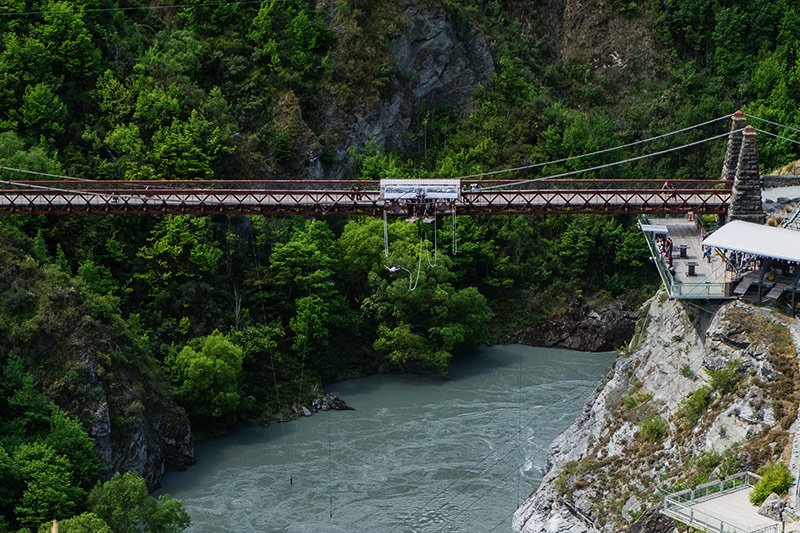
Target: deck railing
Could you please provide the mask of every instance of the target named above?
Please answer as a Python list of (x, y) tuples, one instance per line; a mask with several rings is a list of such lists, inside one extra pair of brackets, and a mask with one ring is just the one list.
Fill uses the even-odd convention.
[(693, 505), (706, 500), (753, 486), (761, 477), (751, 472), (742, 472), (730, 477), (706, 483), (668, 495), (664, 499), (661, 512), (667, 516), (695, 528), (701, 528), (709, 532), (720, 533), (779, 533), (781, 524), (776, 524), (754, 528), (742, 525), (730, 519), (724, 520), (695, 509)]

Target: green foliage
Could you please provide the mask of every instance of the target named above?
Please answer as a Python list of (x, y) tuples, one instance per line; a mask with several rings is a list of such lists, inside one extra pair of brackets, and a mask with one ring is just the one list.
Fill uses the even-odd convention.
[(666, 438), (669, 432), (669, 426), (668, 422), (658, 415), (653, 415), (644, 420), (640, 425), (640, 435), (646, 440), (655, 443), (660, 443)]
[(685, 363), (681, 368), (680, 372), (682, 376), (687, 378), (688, 379), (694, 380), (696, 377), (696, 375), (689, 364), (690, 363)]
[(143, 530), (158, 533), (175, 533), (181, 531), (189, 525), (190, 519), (180, 501), (168, 495), (163, 495), (156, 499), (149, 495), (144, 480), (133, 471), (121, 475), (117, 474), (110, 480), (96, 486), (89, 495), (88, 502), (89, 510), (107, 524), (114, 533), (135, 533)]
[(677, 415), (681, 421), (684, 428), (689, 428), (694, 426), (702, 415), (711, 404), (713, 391), (711, 387), (703, 385), (691, 394), (680, 403), (676, 412)]
[(652, 400), (652, 393), (638, 391), (631, 394), (622, 397), (620, 401), (621, 405), (627, 409), (632, 409), (640, 405), (648, 402)]
[(753, 505), (760, 506), (771, 493), (775, 493), (779, 495), (785, 495), (791, 485), (793, 478), (788, 468), (781, 462), (776, 462), (768, 465), (761, 469), (760, 473), (762, 477), (754, 486), (750, 495), (750, 500)]
[[(58, 533), (113, 533), (112, 529), (100, 517), (93, 513), (85, 512), (81, 514), (65, 520), (58, 521)], [(42, 524), (39, 528), (39, 533), (51, 533), (52, 522)]]
[(242, 366), (242, 350), (228, 340), (218, 331), (203, 339), (199, 339), (194, 345), (201, 345), (198, 351), (192, 345), (184, 347), (170, 364), (176, 396), (187, 409), (192, 419), (204, 423), (222, 419), (235, 420), (240, 400), (239, 383)]
[(724, 368), (718, 370), (708, 369), (707, 372), (710, 377), (710, 385), (713, 390), (718, 392), (721, 396), (732, 390), (742, 379), (743, 375), (739, 370), (741, 363), (738, 359), (727, 362)]
[(25, 488), (14, 510), (15, 518), (20, 525), (34, 529), (50, 518), (60, 516), (69, 516), (85, 493), (71, 483), (71, 475), (72, 465), (66, 457), (57, 454), (47, 445), (40, 443), (19, 445), (16, 450), (13, 458), (19, 470), (20, 480)]

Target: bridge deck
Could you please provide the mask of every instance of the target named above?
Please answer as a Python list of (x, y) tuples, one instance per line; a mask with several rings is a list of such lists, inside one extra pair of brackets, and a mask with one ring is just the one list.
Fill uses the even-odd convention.
[[(404, 214), (413, 201), (384, 199), (376, 182), (356, 181), (247, 181), (105, 182), (101, 181), (21, 182), (0, 181), (0, 214), (57, 214), (64, 215), (87, 214), (233, 214), (380, 215), (385, 209), (391, 214)], [(521, 187), (511, 187), (505, 182), (483, 181), (477, 186), (462, 191), (459, 198), (450, 203), (443, 202), (436, 208), (443, 212), (453, 209), (464, 215), (541, 215), (569, 213), (627, 214), (658, 213), (723, 213), (730, 202), (730, 182), (693, 180), (673, 181), (674, 188), (663, 190), (661, 180), (575, 180), (571, 182), (542, 181)]]

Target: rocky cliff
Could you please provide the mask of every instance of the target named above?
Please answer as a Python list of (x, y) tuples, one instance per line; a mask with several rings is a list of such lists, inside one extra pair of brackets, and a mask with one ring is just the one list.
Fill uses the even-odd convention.
[(29, 253), (27, 241), (6, 226), (0, 229), (0, 324), (0, 350), (19, 358), (34, 377), (38, 388), (67, 412), (79, 419), (95, 442), (96, 454), (108, 468), (108, 476), (116, 471), (138, 471), (152, 488), (157, 487), (166, 469), (183, 469), (194, 462), (193, 438), (185, 411), (176, 404), (163, 371), (146, 346), (146, 340), (136, 333), (135, 326), (121, 318), (116, 298), (93, 292), (58, 266), (42, 260), (38, 262)]
[(638, 332), (616, 360), (610, 379), (599, 387), (576, 422), (551, 445), (548, 466), (542, 485), (521, 505), (514, 517), (514, 530), (532, 533), (599, 531), (670, 531), (672, 522), (655, 513), (663, 493), (738, 470), (759, 468), (768, 461), (782, 459), (796, 468), (796, 454), (792, 450), (799, 400), (798, 392), (797, 341), (792, 321), (778, 313), (737, 302), (715, 307), (668, 300), (661, 294), (650, 301), (643, 310)]
[(510, 336), (509, 341), (536, 346), (555, 347), (583, 351), (613, 351), (624, 344), (633, 336), (638, 315), (622, 302), (617, 302), (596, 306), (592, 306), (583, 301), (573, 300), (568, 305), (565, 311), (539, 325), (519, 331)]

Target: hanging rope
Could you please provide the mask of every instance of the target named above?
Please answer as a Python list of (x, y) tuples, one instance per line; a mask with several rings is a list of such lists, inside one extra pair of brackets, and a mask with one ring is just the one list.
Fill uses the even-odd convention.
[[(260, 258), (257, 252), (255, 240), (253, 233), (251, 220), (250, 230), (253, 249), (253, 254), (256, 265), (256, 269), (259, 280), (259, 292), (263, 323), (265, 328), (267, 327), (267, 319), (266, 310), (263, 293), (264, 282), (261, 270)], [(280, 411), (282, 404), (278, 387), (274, 357), (272, 347), (268, 351), (270, 360), (270, 364), (272, 371), (273, 382), (276, 399), (276, 408)], [(283, 423), (280, 424), (282, 434), (281, 441), (282, 454), (286, 452), (286, 429)], [(290, 485), (293, 484), (292, 474), (290, 472)]]
[(413, 276), (409, 271), (409, 292), (414, 291), (417, 287), (420, 275), (422, 265), (423, 245), (423, 241), (421, 238), (420, 243), (420, 248), (418, 260), (418, 267), (415, 280), (412, 287), (412, 283), (411, 281)]
[[(303, 384), (304, 374), (304, 368), (307, 351), (308, 335), (309, 332), (308, 321), (304, 325), (305, 334), (303, 341), (303, 355), (301, 361), (301, 366), (300, 379), (298, 391), (297, 402), (298, 415), (296, 419), (296, 428), (293, 449), (297, 454), (297, 442), (300, 436), (300, 429), (301, 427), (299, 421), (302, 415), (301, 404)], [(290, 484), (293, 484), (293, 478), (290, 474)]]
[(384, 251), (385, 257), (389, 257), (389, 249), (388, 228), (387, 213), (385, 209), (383, 211), (383, 221), (384, 243)]
[(452, 253), (454, 256), (457, 255), (458, 250), (457, 237), (457, 231), (456, 212), (455, 207), (453, 207), (452, 214)]
[(437, 227), (437, 221), (436, 214), (434, 214), (434, 229), (433, 233), (434, 251), (433, 261), (431, 261), (430, 253), (429, 248), (429, 241), (426, 240), (425, 245), (427, 260), (429, 267), (433, 268), (437, 266), (438, 260)]
[(331, 418), (332, 412), (326, 413), (328, 420), (328, 482), (329, 486), (328, 490), (329, 498), (329, 516), (331, 519), (333, 515), (332, 496), (332, 490), (333, 486), (332, 481), (332, 458), (331, 435)]

